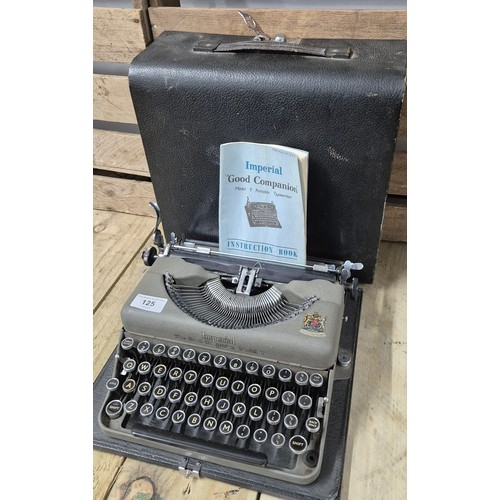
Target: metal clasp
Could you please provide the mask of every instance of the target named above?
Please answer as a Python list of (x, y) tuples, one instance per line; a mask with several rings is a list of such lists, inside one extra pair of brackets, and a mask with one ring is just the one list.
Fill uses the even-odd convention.
[(194, 463), (191, 463), (189, 458), (184, 458), (182, 464), (178, 468), (179, 471), (183, 473), (186, 478), (193, 476), (193, 477), (197, 478), (200, 476), (200, 472), (202, 464), (198, 461), (194, 461)]

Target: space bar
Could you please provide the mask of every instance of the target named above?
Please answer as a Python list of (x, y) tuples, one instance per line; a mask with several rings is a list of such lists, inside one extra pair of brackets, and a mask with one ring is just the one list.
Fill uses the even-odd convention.
[(231, 460), (239, 461), (243, 461), (253, 465), (257, 465), (261, 466), (267, 464), (267, 455), (263, 453), (255, 452), (249, 450), (239, 449), (217, 443), (205, 441), (180, 434), (174, 433), (167, 431), (159, 431), (140, 424), (134, 424), (131, 429), (133, 435), (141, 438), (158, 442), (177, 447), (214, 455)]

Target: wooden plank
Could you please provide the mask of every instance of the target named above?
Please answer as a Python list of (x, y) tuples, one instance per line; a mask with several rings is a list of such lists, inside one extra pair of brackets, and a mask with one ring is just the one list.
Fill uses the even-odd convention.
[(407, 207), (404, 205), (394, 205), (388, 202), (385, 209), (384, 218), (382, 228), (382, 234), (381, 239), (386, 241), (405, 242), (407, 241)]
[(109, 490), (120, 468), (126, 459), (120, 456), (107, 453), (97, 450), (93, 450), (93, 500), (102, 500), (106, 499)]
[(407, 152), (395, 152), (394, 157), (392, 165), (390, 181), (389, 182), (388, 193), (394, 195), (407, 195)]
[(364, 286), (363, 307), (358, 342), (349, 428), (349, 433), (353, 440), (352, 464), (350, 472), (349, 498), (395, 500), (406, 498), (406, 371), (407, 367), (406, 310), (407, 299), (406, 256), (406, 244), (383, 242), (380, 248), (374, 283)]
[(95, 7), (93, 10), (93, 57), (94, 61), (129, 63), (146, 46), (144, 32), (143, 12), (139, 9), (125, 8), (105, 8)]
[(126, 459), (106, 500), (159, 499), (176, 499), (187, 498), (191, 499), (236, 500), (254, 500), (258, 499), (258, 493), (238, 486), (231, 485), (203, 477), (197, 478), (186, 478), (177, 470), (146, 463), (131, 459)]
[[(323, 38), (384, 39), (406, 39), (407, 10), (337, 10), (271, 9), (245, 9), (259, 24), (264, 32), (268, 33), (272, 36), (278, 33), (284, 33), (289, 38)], [(158, 7), (148, 9), (154, 38), (158, 37), (163, 31), (182, 31), (221, 34), (252, 35), (235, 9), (221, 8), (177, 8)]]
[(135, 112), (132, 101), (129, 88), (128, 77), (124, 76), (106, 75), (99, 75), (95, 74), (93, 77), (93, 119), (112, 122), (133, 123), (137, 123)]
[(94, 175), (94, 189), (93, 193), (94, 207), (97, 210), (114, 211), (150, 217), (155, 217), (153, 209), (149, 206), (149, 202), (156, 199), (154, 193), (152, 183), (148, 181), (139, 181)]
[(94, 143), (93, 160), (93, 164), (94, 168), (130, 174), (150, 176), (141, 138), (139, 134), (124, 133), (111, 131), (99, 130), (94, 129), (93, 134)]
[(127, 263), (135, 256), (137, 249), (132, 243), (134, 240), (139, 245), (144, 243), (152, 231), (151, 219), (146, 217), (139, 217), (122, 213), (94, 211), (93, 242), (93, 253), (94, 283), (93, 294), (94, 308), (100, 303), (123, 272), (121, 265), (123, 261)]

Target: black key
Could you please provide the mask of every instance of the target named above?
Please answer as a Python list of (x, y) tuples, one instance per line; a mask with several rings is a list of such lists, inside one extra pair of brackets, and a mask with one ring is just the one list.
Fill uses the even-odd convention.
[(214, 377), (212, 374), (206, 373), (200, 378), (200, 382), (202, 386), (207, 388), (212, 386), (213, 385)]
[(166, 396), (167, 390), (165, 386), (161, 385), (157, 386), (156, 386), (153, 391), (153, 395), (156, 399), (160, 399)]
[(132, 372), (136, 368), (136, 364), (137, 365), (135, 360), (131, 358), (129, 358), (123, 362), (123, 370), (128, 373)]
[(129, 350), (133, 347), (134, 343), (134, 341), (131, 337), (127, 337), (122, 340), (120, 345), (123, 350)]
[(138, 402), (135, 400), (129, 400), (124, 406), (124, 411), (128, 414), (132, 414), (137, 410), (138, 406)]
[(251, 384), (248, 388), (248, 392), (247, 390), (248, 395), (252, 398), (256, 398), (260, 396), (261, 392), (261, 386), (258, 384)]
[(259, 369), (259, 364), (255, 361), (250, 361), (246, 363), (245, 368), (245, 369), (247, 373), (252, 375), (257, 373)]
[(193, 370), (188, 370), (184, 375), (184, 381), (188, 384), (194, 384), (196, 381), (198, 377), (198, 376), (197, 372)]
[(279, 399), (279, 391), (274, 387), (270, 387), (266, 389), (265, 393), (265, 397), (268, 401), (273, 402)]
[(154, 356), (160, 356), (164, 354), (166, 350), (166, 346), (164, 344), (158, 343), (153, 347), (152, 352)]
[(185, 362), (190, 362), (194, 360), (196, 356), (196, 352), (192, 349), (186, 349), (183, 353), (182, 357)]
[(188, 406), (193, 406), (197, 403), (198, 399), (198, 396), (196, 392), (190, 392), (186, 394), (184, 398), (184, 403)]
[(143, 354), (147, 352), (148, 351), (150, 347), (150, 343), (147, 341), (146, 340), (139, 342), (139, 344), (137, 346), (137, 350), (139, 354)]
[(290, 406), (294, 404), (296, 399), (296, 395), (291, 391), (285, 391), (282, 395), (282, 401), (284, 405)]
[(320, 429), (320, 424), (319, 420), (315, 417), (311, 417), (307, 419), (305, 426), (308, 431), (312, 433), (317, 433)]
[(238, 395), (243, 393), (245, 389), (245, 384), (244, 382), (239, 380), (235, 380), (232, 384), (231, 386), (231, 390), (234, 394)]
[(228, 421), (223, 421), (219, 426), (219, 430), (221, 433), (222, 434), (226, 435), (231, 433), (233, 430), (233, 426), (232, 422)]
[(155, 414), (156, 418), (160, 420), (164, 420), (167, 418), (168, 418), (170, 412), (168, 408), (164, 406), (162, 406), (158, 408)]
[(236, 431), (236, 434), (239, 439), (247, 439), (249, 436), (251, 431), (250, 430), (249, 426), (243, 424), (238, 427)]
[(297, 427), (298, 423), (298, 419), (296, 415), (292, 414), (287, 414), (284, 418), (284, 424), (286, 428), (290, 429), (294, 429)]
[(138, 393), (141, 395), (147, 395), (150, 393), (151, 389), (151, 384), (148, 382), (142, 382), (138, 387)]
[(266, 378), (272, 378), (274, 377), (276, 373), (276, 369), (275, 366), (268, 364), (266, 364), (262, 369), (262, 375)]
[(199, 414), (195, 413), (194, 413), (190, 415), (187, 420), (187, 424), (191, 427), (195, 427), (199, 426), (201, 422), (201, 418)]
[(267, 439), (267, 431), (264, 429), (260, 428), (255, 431), (253, 435), (253, 439), (258, 443), (262, 443), (266, 441)]
[(221, 391), (226, 390), (229, 385), (229, 379), (226, 377), (219, 377), (216, 381), (216, 388)]
[(310, 385), (314, 387), (320, 387), (323, 385), (324, 381), (324, 380), (323, 376), (319, 373), (314, 373), (310, 375), (309, 380)]
[(206, 410), (212, 408), (214, 404), (214, 398), (210, 395), (206, 395), (204, 396), (203, 396), (200, 402), (201, 407)]
[(279, 422), (281, 417), (280, 413), (276, 410), (270, 410), (267, 414), (266, 418), (267, 422), (271, 425), (277, 425)]
[(296, 384), (302, 386), (307, 384), (309, 380), (309, 377), (307, 373), (303, 371), (300, 371), (295, 374), (295, 380)]
[(201, 365), (207, 365), (210, 363), (211, 359), (211, 354), (207, 352), (203, 352), (198, 355), (198, 363)]
[(271, 441), (272, 445), (276, 447), (276, 448), (280, 448), (284, 445), (286, 440), (283, 434), (281, 433), (276, 433), (271, 437)]
[(289, 442), (289, 446), (292, 451), (296, 454), (301, 454), (305, 452), (307, 448), (308, 444), (307, 440), (302, 436), (300, 435), (296, 435), (291, 438)]
[(216, 429), (217, 427), (217, 420), (213, 417), (209, 417), (205, 419), (203, 424), (203, 428), (208, 431), (212, 431)]
[(177, 381), (181, 379), (183, 372), (181, 369), (177, 367), (173, 367), (169, 372), (169, 379), (173, 381)]
[(167, 353), (169, 358), (174, 359), (175, 359), (180, 355), (181, 351), (181, 350), (179, 346), (172, 346), (168, 349)]
[(167, 370), (166, 366), (163, 364), (159, 364), (155, 366), (153, 370), (153, 375), (158, 378), (163, 377), (165, 374)]
[(172, 422), (175, 424), (181, 424), (185, 419), (185, 412), (181, 410), (176, 410), (172, 415)]
[(245, 404), (241, 402), (238, 402), (233, 405), (232, 412), (235, 417), (240, 417), (244, 416), (246, 412), (246, 408)]
[(225, 365), (227, 361), (227, 360), (226, 356), (222, 355), (218, 355), (214, 358), (213, 363), (213, 365), (217, 368), (223, 368)]
[(243, 365), (243, 361), (241, 359), (237, 358), (233, 358), (229, 363), (229, 366), (232, 371), (240, 371)]
[(130, 393), (134, 391), (136, 387), (136, 381), (133, 379), (129, 378), (124, 381), (122, 385), (122, 389), (124, 393)]
[(142, 405), (140, 409), (140, 415), (144, 417), (146, 417), (150, 416), (153, 412), (154, 408), (152, 404), (148, 403), (146, 403)]
[(106, 383), (106, 387), (109, 391), (113, 391), (119, 386), (119, 382), (118, 378), (117, 378), (113, 377), (115, 378), (110, 378)]
[(106, 413), (110, 419), (114, 419), (118, 418), (121, 414), (123, 407), (123, 403), (119, 400), (112, 400), (106, 405), (105, 410)]
[(259, 406), (254, 406), (250, 409), (249, 413), (250, 419), (253, 421), (258, 421), (262, 419), (263, 415), (263, 409)]
[(150, 363), (146, 361), (139, 363), (137, 370), (139, 374), (143, 375), (149, 373), (151, 369), (151, 363)]
[(228, 412), (230, 407), (230, 403), (229, 400), (225, 399), (221, 399), (217, 401), (216, 406), (217, 411), (222, 414)]
[(182, 392), (178, 389), (175, 389), (171, 390), (168, 396), (168, 400), (172, 403), (177, 403), (181, 400), (182, 396)]
[(292, 371), (286, 368), (283, 368), (279, 371), (278, 376), (279, 380), (283, 382), (289, 382), (292, 378)]
[(306, 410), (311, 408), (312, 406), (312, 398), (308, 395), (303, 394), (305, 395), (301, 395), (298, 399), (298, 406), (302, 409)]

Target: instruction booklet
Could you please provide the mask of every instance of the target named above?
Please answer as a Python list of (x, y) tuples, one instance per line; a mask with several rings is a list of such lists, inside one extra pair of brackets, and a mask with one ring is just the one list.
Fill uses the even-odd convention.
[(297, 264), (306, 264), (307, 183), (309, 155), (307, 151), (279, 145), (242, 142), (233, 142), (220, 145), (219, 233), (219, 249), (223, 252), (256, 259)]

